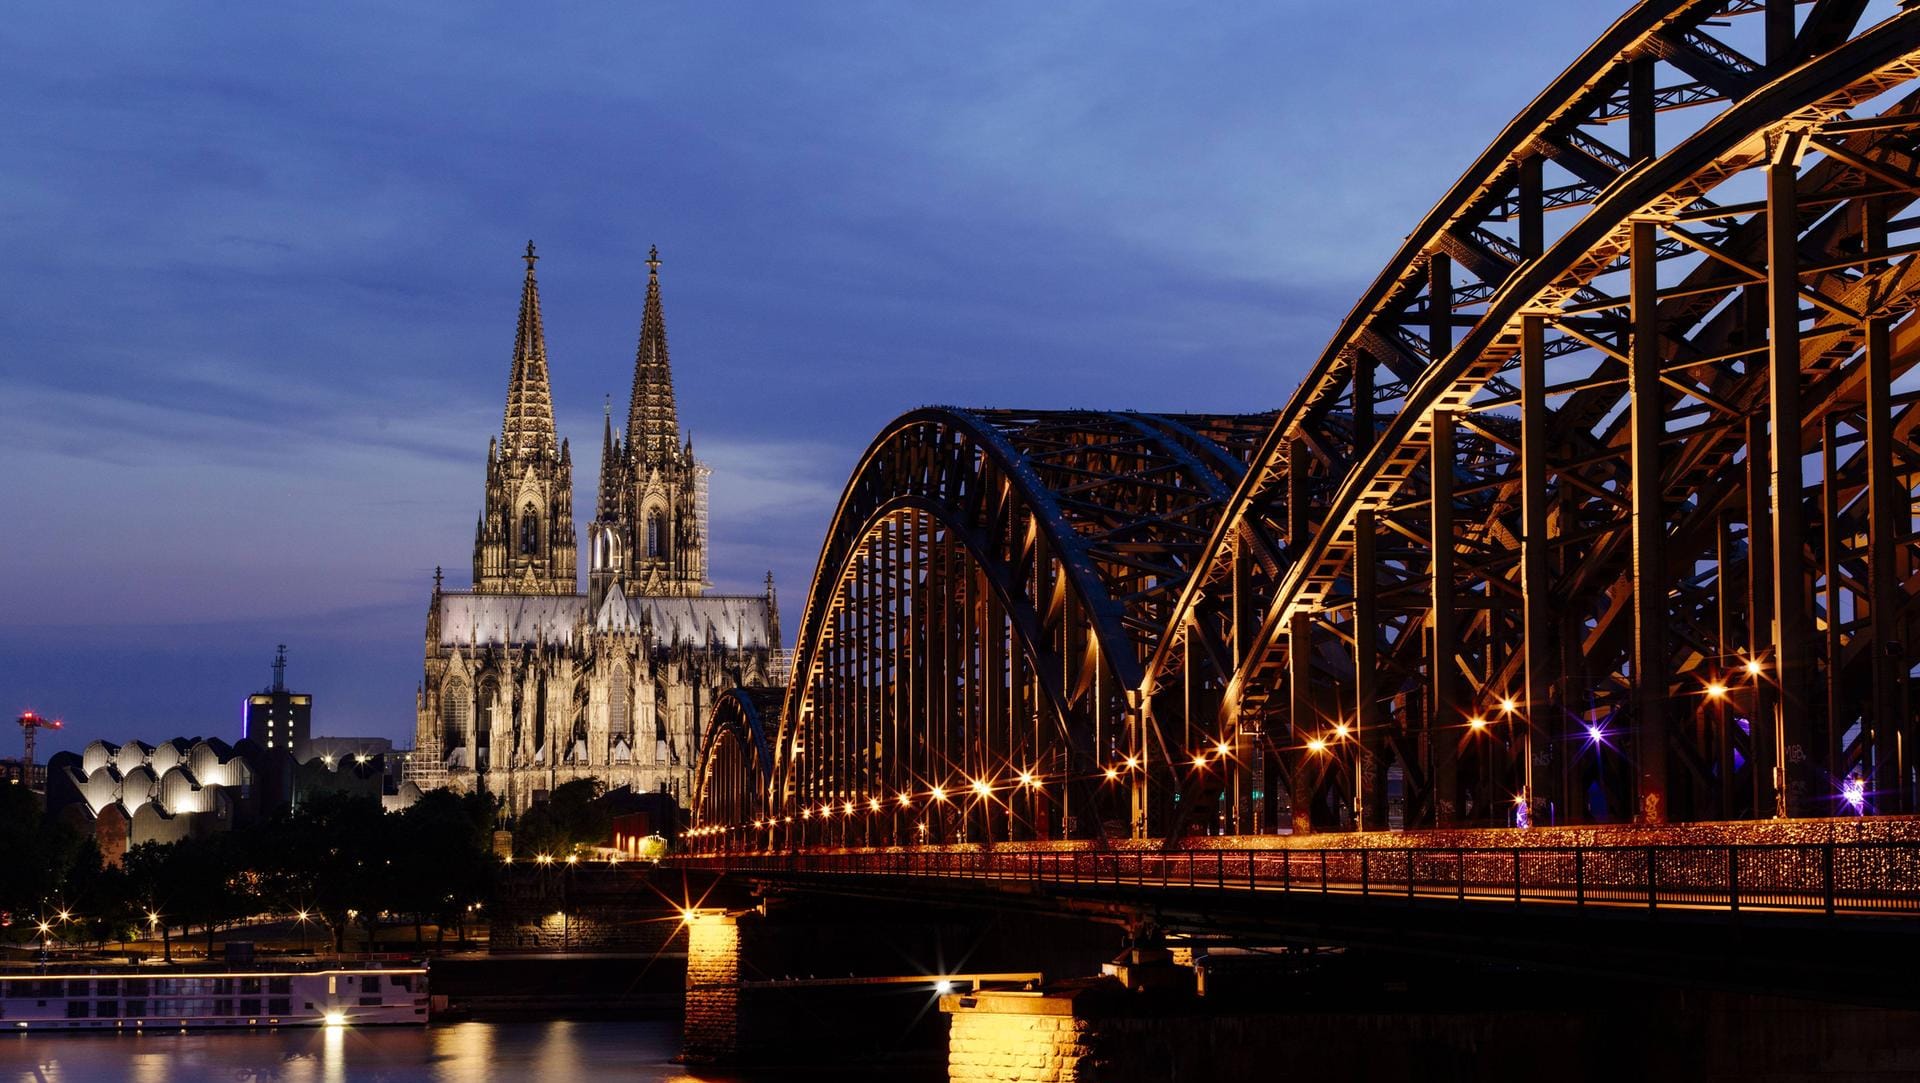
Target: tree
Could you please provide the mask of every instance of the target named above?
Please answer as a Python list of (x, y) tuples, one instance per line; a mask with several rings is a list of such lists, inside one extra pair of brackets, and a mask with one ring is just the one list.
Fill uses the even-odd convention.
[(60, 821), (46, 818), (41, 798), (23, 786), (0, 786), (0, 925), (13, 935), (37, 936), (37, 921), (61, 908), (70, 907), (93, 882), (103, 864), (95, 840)]
[(421, 922), (430, 917), (440, 926), (463, 921), (468, 905), (483, 900), (489, 889), (494, 863), (490, 850), (491, 830), (497, 807), (496, 800), (481, 794), (458, 794), (445, 788), (424, 793), (418, 802), (390, 818), (396, 821), (392, 834), (393, 857), (406, 873), (394, 880), (394, 895), (388, 908), (412, 914), (416, 943), (422, 939)]
[(543, 853), (558, 857), (588, 846), (604, 845), (612, 835), (612, 810), (602, 799), (604, 783), (594, 777), (567, 782), (555, 788), (545, 803), (531, 808), (521, 816), (515, 830), (515, 851), (517, 856), (535, 857)]
[(376, 913), (385, 906), (397, 874), (391, 862), (388, 826), (379, 799), (345, 792), (316, 793), (294, 809), (275, 816), (254, 833), (270, 850), (261, 856), (260, 869), (267, 896), (283, 910), (306, 909), (316, 913), (329, 930), (336, 953), (344, 949), (345, 930), (356, 915), (371, 934)]

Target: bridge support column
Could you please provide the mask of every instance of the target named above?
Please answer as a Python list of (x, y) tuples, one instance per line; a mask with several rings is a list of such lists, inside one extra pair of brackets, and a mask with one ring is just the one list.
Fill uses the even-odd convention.
[(1813, 670), (1811, 604), (1805, 554), (1803, 411), (1801, 381), (1800, 288), (1797, 251), (1799, 228), (1796, 188), (1800, 153), (1805, 145), (1799, 132), (1780, 135), (1767, 171), (1770, 435), (1772, 467), (1773, 642), (1777, 695), (1774, 714), (1774, 815), (1807, 815), (1817, 811), (1808, 802), (1809, 689)]
[(683, 1045), (683, 1060), (699, 1063), (733, 1060), (741, 1051), (740, 1014), (740, 928), (735, 917), (724, 912), (695, 911), (687, 923), (688, 936)]

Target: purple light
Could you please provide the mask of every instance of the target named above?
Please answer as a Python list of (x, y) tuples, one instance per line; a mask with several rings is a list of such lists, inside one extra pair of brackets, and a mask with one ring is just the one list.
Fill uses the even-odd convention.
[(1864, 814), (1866, 802), (1866, 795), (1863, 780), (1856, 776), (1850, 776), (1842, 782), (1841, 795), (1846, 804), (1853, 809), (1856, 815)]
[(1606, 744), (1607, 731), (1602, 725), (1595, 723), (1589, 723), (1586, 727), (1586, 734), (1590, 747)]

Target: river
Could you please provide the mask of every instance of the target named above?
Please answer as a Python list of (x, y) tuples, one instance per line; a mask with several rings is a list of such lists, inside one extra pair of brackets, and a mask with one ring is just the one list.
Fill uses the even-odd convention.
[[(538, 1083), (578, 1080), (729, 1083), (741, 1077), (701, 1070), (696, 1073), (671, 1061), (678, 1047), (677, 1025), (668, 1022), (607, 1020), (546, 1020), (522, 1022), (465, 1022), (421, 1028), (339, 1028), (244, 1031), (157, 1031), (120, 1035), (0, 1035), (0, 1083), (225, 1083), (364, 1083), (477, 1083), (492, 1080)], [(898, 1072), (874, 1074), (871, 1078), (900, 1078)], [(936, 1067), (930, 1078), (944, 1078)]]

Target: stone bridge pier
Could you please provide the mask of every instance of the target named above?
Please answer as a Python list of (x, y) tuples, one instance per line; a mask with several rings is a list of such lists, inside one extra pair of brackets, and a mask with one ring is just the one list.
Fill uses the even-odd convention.
[(1125, 945), (1122, 927), (1084, 920), (938, 906), (869, 903), (848, 898), (771, 896), (750, 907), (693, 907), (686, 913), (687, 969), (682, 1058), (691, 1063), (764, 1064), (838, 1063), (868, 1053), (879, 1060), (923, 1060), (946, 1045), (947, 1016), (939, 1009), (943, 993), (986, 986), (1037, 989), (1049, 982), (1093, 975)]

